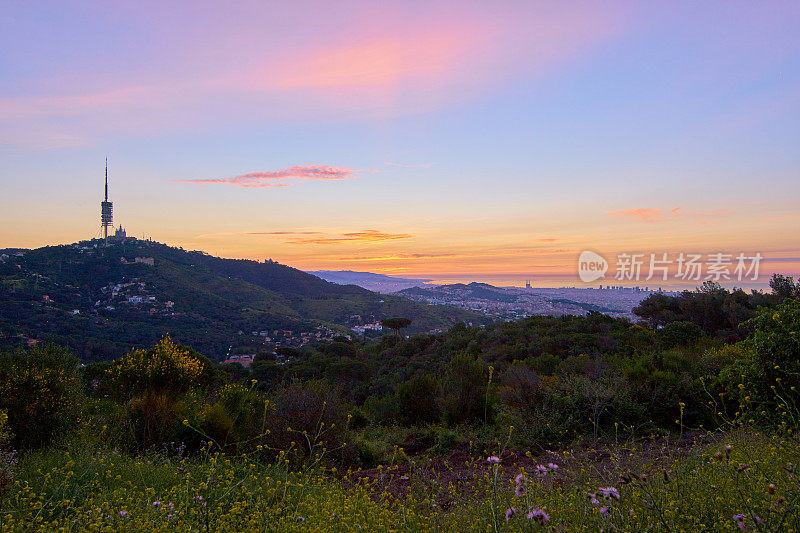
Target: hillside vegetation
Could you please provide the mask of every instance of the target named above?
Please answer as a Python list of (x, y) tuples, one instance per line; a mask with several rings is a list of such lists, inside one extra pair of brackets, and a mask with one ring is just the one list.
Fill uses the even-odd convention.
[[(284, 363), (265, 353), (248, 370), (237, 365), (216, 365), (196, 350), (167, 338), (113, 360), (81, 366), (67, 348), (50, 345), (0, 354), (0, 517), (6, 530), (284, 530), (531, 531), (626, 530), (659, 531), (799, 531), (800, 443), (795, 435), (800, 424), (800, 299), (776, 293), (737, 328), (742, 340), (711, 334), (690, 320), (675, 320), (655, 329), (595, 313), (582, 317), (538, 317), (480, 328), (458, 324), (443, 334), (403, 337), (397, 330), (374, 343), (341, 339), (283, 351)], [(665, 303), (673, 307), (685, 298), (705, 298), (687, 293)], [(710, 309), (728, 300), (717, 292)]]
[[(252, 331), (291, 331), (294, 338), (303, 332), (313, 332), (321, 326), (335, 333), (348, 333), (354, 321), (402, 316), (413, 319), (412, 330), (417, 332), (450, 327), (457, 322), (487, 323), (489, 319), (475, 313), (444, 306), (427, 306), (400, 297), (377, 294), (355, 286), (336, 285), (290, 267), (273, 262), (221, 259), (199, 252), (191, 252), (153, 242), (129, 239), (106, 247), (99, 241), (25, 251), (8, 250), (0, 264), (0, 345), (15, 346), (27, 340), (57, 343), (68, 347), (84, 360), (102, 360), (120, 356), (135, 347), (151, 345), (168, 334), (177, 340), (191, 345), (213, 359), (222, 360), (230, 347), (264, 344), (262, 338), (253, 336)], [(153, 260), (153, 265), (135, 261), (137, 257)], [(132, 303), (128, 299), (138, 297), (144, 301)]]

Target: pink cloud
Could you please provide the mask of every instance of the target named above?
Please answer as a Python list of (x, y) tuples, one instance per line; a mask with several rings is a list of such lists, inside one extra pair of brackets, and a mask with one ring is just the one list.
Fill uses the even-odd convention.
[[(665, 212), (661, 209), (643, 208), (630, 209), (615, 211), (608, 211), (606, 214), (615, 218), (630, 218), (635, 219), (641, 222), (651, 223), (664, 221)], [(691, 212), (685, 213), (683, 207), (676, 207), (669, 210), (669, 213), (674, 217), (688, 217), (702, 220), (723, 218), (733, 213), (732, 210), (722, 208), (704, 212)]]
[(606, 214), (615, 218), (631, 218), (636, 219), (642, 222), (651, 223), (660, 221), (663, 215), (663, 211), (660, 209), (637, 208), (635, 209), (631, 209), (616, 211), (612, 211), (606, 212)]
[[(122, 134), (126, 136), (177, 131), (213, 130), (218, 125), (277, 121), (369, 120), (424, 113), (462, 104), (510, 84), (531, 84), (573, 63), (596, 46), (620, 33), (632, 9), (623, 5), (536, 5), (461, 3), (457, 7), (433, 4), (424, 6), (400, 2), (377, 8), (370, 2), (356, 3), (344, 9), (336, 6), (271, 5), (263, 2), (246, 7), (224, 5), (177, 15), (156, 10), (130, 10), (120, 21), (149, 35), (133, 62), (129, 56), (110, 72), (82, 63), (79, 54), (54, 72), (42, 71), (24, 97), (0, 95), (0, 143), (33, 147), (56, 147), (67, 142), (88, 145)], [(190, 29), (201, 20), (219, 29), (213, 36)]]
[(399, 7), (355, 12), (341, 31), (329, 33), (287, 50), (279, 59), (267, 58), (241, 81), (242, 85), (287, 98), (292, 109), (309, 113), (334, 112), (363, 113), (368, 117), (420, 113), (472, 99), (514, 80), (539, 79), (571, 62), (620, 32), (628, 13), (627, 7), (611, 6), (576, 8), (561, 4), (551, 9), (528, 9), (499, 5), (483, 7), (464, 5), (457, 11), (428, 8), (424, 19)]
[(284, 187), (307, 181), (325, 181), (350, 179), (358, 177), (358, 172), (373, 172), (374, 170), (353, 169), (337, 167), (305, 165), (306, 166), (296, 166), (276, 171), (258, 172), (250, 173), (229, 178), (193, 179), (179, 179), (170, 181), (183, 183), (206, 184), (229, 184), (247, 188)]
[(269, 87), (277, 89), (315, 88), (331, 88), (355, 86), (396, 84), (407, 79), (427, 79), (434, 78), (451, 69), (461, 55), (466, 53), (485, 39), (485, 35), (477, 34), (468, 28), (442, 28), (414, 35), (386, 36), (364, 40), (360, 39), (333, 46), (327, 44), (306, 49), (293, 54), (270, 75), (266, 83)]

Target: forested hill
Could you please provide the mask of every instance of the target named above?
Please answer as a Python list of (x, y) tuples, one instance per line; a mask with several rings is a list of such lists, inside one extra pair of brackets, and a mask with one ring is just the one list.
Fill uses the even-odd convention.
[(86, 241), (78, 244), (46, 247), (33, 250), (0, 249), (0, 343), (6, 345), (50, 341), (70, 346), (75, 353), (89, 361), (119, 356), (134, 347), (149, 345), (168, 333), (178, 341), (189, 344), (213, 359), (219, 359), (232, 347), (260, 344), (277, 330), (283, 342), (297, 341), (302, 333), (327, 335), (347, 331), (352, 326), (397, 315), (412, 319), (411, 331), (426, 331), (466, 321), (476, 324), (488, 322), (487, 317), (450, 307), (428, 306), (401, 297), (382, 295), (354, 286), (337, 285), (290, 267), (273, 262), (224, 259), (148, 241), (129, 239), (103, 247), (101, 241)]

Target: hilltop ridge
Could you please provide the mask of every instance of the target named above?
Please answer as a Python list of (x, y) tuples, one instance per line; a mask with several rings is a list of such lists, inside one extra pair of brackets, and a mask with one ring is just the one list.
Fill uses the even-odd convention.
[(338, 285), (277, 262), (219, 258), (200, 251), (189, 251), (155, 242), (129, 238), (104, 245), (98, 240), (28, 250), (14, 249), (0, 250), (0, 343), (7, 345), (53, 341), (70, 346), (82, 359), (93, 360), (112, 358), (132, 348), (150, 344), (167, 333), (214, 359), (221, 359), (232, 349), (252, 351), (264, 344), (299, 345), (312, 340), (332, 338), (335, 334), (349, 334), (352, 327), (393, 316), (412, 318), (411, 333), (443, 328), (460, 321), (487, 323), (487, 317), (451, 307), (431, 306), (396, 296), (378, 294), (353, 285)]

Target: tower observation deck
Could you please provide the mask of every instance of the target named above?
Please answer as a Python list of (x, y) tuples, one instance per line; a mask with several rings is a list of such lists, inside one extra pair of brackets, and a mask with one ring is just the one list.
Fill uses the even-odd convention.
[(103, 237), (107, 242), (108, 234), (108, 229), (113, 226), (113, 203), (108, 200), (108, 171), (107, 160), (106, 158), (105, 177), (105, 192), (104, 199), (101, 203), (101, 226), (103, 233)]

